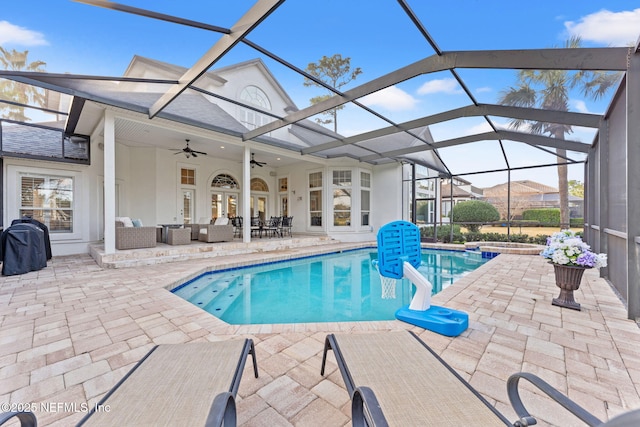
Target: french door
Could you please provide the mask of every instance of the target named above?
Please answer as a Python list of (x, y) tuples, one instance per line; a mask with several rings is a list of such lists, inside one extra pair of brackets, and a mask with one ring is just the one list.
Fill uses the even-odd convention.
[(238, 193), (228, 192), (211, 192), (211, 218), (228, 217), (230, 218), (238, 216), (238, 201), (239, 197)]
[(250, 214), (252, 218), (259, 217), (261, 221), (265, 221), (266, 219), (267, 195), (258, 195), (252, 194), (250, 201)]
[(180, 206), (181, 208), (179, 222), (186, 224), (191, 224), (195, 222), (194, 216), (195, 202), (195, 191), (192, 189), (181, 189), (181, 201)]

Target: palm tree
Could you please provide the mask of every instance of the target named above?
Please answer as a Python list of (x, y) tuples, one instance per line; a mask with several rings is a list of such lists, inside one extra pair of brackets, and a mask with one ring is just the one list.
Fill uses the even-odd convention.
[[(536, 70), (520, 70), (517, 75), (517, 87), (510, 87), (502, 92), (498, 102), (504, 105), (545, 109), (550, 110), (569, 111), (569, 92), (576, 87), (580, 88), (584, 96), (597, 100), (618, 82), (621, 73), (610, 73), (599, 71)], [(567, 156), (566, 150), (558, 148), (556, 151), (558, 167), (558, 186), (560, 199), (561, 227), (568, 228), (570, 224), (569, 216), (568, 195)], [(551, 138), (564, 139), (565, 135), (572, 133), (572, 127), (568, 125), (515, 119), (510, 122), (510, 128), (515, 129), (527, 127), (535, 134), (548, 134)], [(581, 38), (573, 37), (565, 43), (564, 48), (581, 48)]]
[[(42, 90), (30, 85), (5, 79), (0, 82), (0, 98), (20, 104), (34, 104), (40, 106), (45, 106), (45, 96)], [(27, 59), (28, 55), (28, 51), (19, 52), (14, 49), (10, 51), (0, 47), (0, 62), (5, 70), (20, 71), (28, 71), (43, 72), (46, 63), (42, 61), (36, 61), (29, 63)], [(8, 112), (3, 113), (2, 117), (22, 122), (30, 120), (24, 113), (24, 107), (15, 105), (9, 105), (5, 106), (0, 106), (0, 109), (8, 109)]]

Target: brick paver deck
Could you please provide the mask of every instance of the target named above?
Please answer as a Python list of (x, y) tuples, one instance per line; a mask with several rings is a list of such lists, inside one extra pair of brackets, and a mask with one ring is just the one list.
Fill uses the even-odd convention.
[[(250, 260), (264, 261), (269, 254), (238, 255), (122, 269), (102, 269), (88, 256), (56, 257), (42, 271), (0, 278), (0, 403), (25, 404), (37, 403), (68, 404), (55, 410), (36, 412), (40, 425), (71, 426), (85, 414), (81, 410), (73, 411), (69, 404), (94, 404), (155, 344), (223, 340), (235, 335), (254, 338), (261, 378), (254, 379), (247, 366), (238, 395), (238, 413), (240, 426), (350, 426), (350, 401), (332, 355), (325, 378), (319, 374), (323, 343), (327, 332), (412, 329), (508, 418), (516, 419), (507, 399), (505, 381), (511, 373), (523, 370), (537, 374), (603, 419), (640, 406), (640, 330), (635, 322), (627, 320), (624, 305), (596, 271), (587, 271), (575, 296), (583, 311), (574, 311), (552, 306), (551, 299), (557, 296), (552, 267), (539, 256), (502, 254), (433, 298), (433, 303), (469, 312), (470, 328), (457, 338), (448, 338), (398, 321), (278, 325), (230, 326), (168, 292), (165, 288), (214, 265)], [(577, 426), (577, 421), (542, 397), (530, 394), (527, 401), (531, 411), (540, 417), (542, 425)]]

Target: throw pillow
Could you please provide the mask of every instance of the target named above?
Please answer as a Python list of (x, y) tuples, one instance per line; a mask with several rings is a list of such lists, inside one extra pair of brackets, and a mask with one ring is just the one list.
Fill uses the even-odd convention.
[(133, 219), (132, 222), (134, 227), (142, 227), (143, 225), (141, 221), (141, 219)]
[(115, 220), (123, 223), (124, 225), (124, 227), (133, 227), (133, 223), (130, 217), (116, 217)]
[(228, 225), (229, 219), (226, 217), (220, 217), (218, 218), (217, 218), (214, 224), (215, 225)]

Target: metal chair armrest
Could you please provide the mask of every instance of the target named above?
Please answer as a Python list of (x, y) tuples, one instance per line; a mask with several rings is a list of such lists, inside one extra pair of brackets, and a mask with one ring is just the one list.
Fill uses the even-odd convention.
[[(370, 427), (388, 427), (388, 423), (381, 409), (374, 392), (368, 387), (363, 386), (355, 388), (351, 398), (352, 402), (352, 427), (365, 427), (370, 425)], [(368, 420), (365, 419), (365, 412), (369, 415), (370, 419)], [(369, 420), (373, 424), (369, 425)]]
[(0, 425), (4, 424), (11, 419), (15, 417), (20, 421), (20, 427), (37, 427), (37, 421), (35, 413), (26, 411), (28, 412), (10, 412), (0, 413)]
[(225, 392), (219, 394), (215, 397), (210, 409), (205, 425), (207, 427), (236, 426), (236, 406), (234, 397), (231, 392)]
[(593, 427), (601, 425), (602, 421), (597, 418), (546, 382), (534, 374), (524, 372), (520, 372), (510, 376), (507, 382), (507, 390), (509, 399), (514, 410), (519, 418), (513, 425), (517, 427), (524, 427), (537, 424), (536, 420), (526, 409), (519, 395), (518, 386), (520, 378), (525, 379), (573, 414), (588, 425)]

